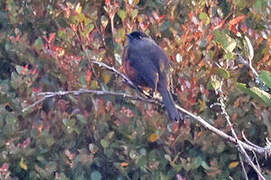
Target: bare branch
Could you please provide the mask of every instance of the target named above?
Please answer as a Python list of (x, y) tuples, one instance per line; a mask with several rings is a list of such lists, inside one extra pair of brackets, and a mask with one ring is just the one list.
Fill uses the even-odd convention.
[(76, 96), (80, 95), (81, 94), (90, 94), (103, 95), (107, 95), (120, 96), (124, 98), (127, 98), (144, 102), (157, 104), (157, 101), (155, 100), (144, 98), (140, 96), (135, 96), (123, 93), (117, 92), (105, 91), (97, 90), (83, 89), (79, 89), (81, 90), (67, 91), (49, 92), (42, 92), (37, 94), (37, 96), (43, 96), (43, 97), (32, 104), (26, 107), (22, 110), (24, 112), (35, 106), (48, 98), (50, 98), (58, 96), (62, 96), (72, 94)]
[[(194, 114), (188, 111), (177, 105), (176, 104), (177, 109), (184, 113), (188, 115), (197, 121), (204, 127), (214, 133), (220, 136), (227, 141), (228, 141), (234, 144), (238, 144), (236, 139), (220, 130), (216, 128), (203, 119), (201, 117)], [(257, 148), (239, 140), (239, 144), (240, 142), (244, 148), (250, 151), (254, 151), (260, 154), (264, 154), (266, 153), (266, 149), (262, 147), (258, 148)]]
[(36, 101), (32, 104), (23, 109), (22, 112), (24, 112), (34, 107), (38, 104), (42, 102), (48, 98), (53, 97), (52, 95), (49, 95), (45, 96), (40, 99)]

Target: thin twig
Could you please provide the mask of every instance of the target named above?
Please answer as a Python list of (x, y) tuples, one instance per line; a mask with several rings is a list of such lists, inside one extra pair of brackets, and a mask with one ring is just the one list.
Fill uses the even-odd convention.
[(254, 158), (256, 162), (257, 167), (260, 169), (260, 166), (256, 153), (252, 151)]
[(244, 36), (244, 38), (246, 42), (248, 49), (248, 63), (246, 59), (245, 61), (245, 57), (244, 59), (243, 56), (239, 53), (236, 54), (238, 58), (237, 59), (238, 62), (245, 65), (245, 66), (249, 67), (257, 79), (258, 75), (259, 76), (257, 71), (255, 69), (252, 64), (252, 61), (254, 57), (254, 50), (252, 45), (248, 37), (246, 36)]
[(244, 36), (245, 39), (248, 46), (248, 52), (249, 50), (248, 54), (249, 52), (248, 60), (249, 58), (249, 66), (252, 71), (255, 75), (257, 77), (259, 76), (257, 72), (252, 65), (252, 61), (254, 56), (254, 50), (252, 45), (248, 37), (246, 36)]
[(245, 169), (244, 163), (242, 158), (242, 154), (239, 153), (239, 157), (241, 164), (242, 170), (245, 177), (245, 180), (249, 180), (248, 177), (247, 173)]
[[(235, 131), (233, 127), (233, 125), (230, 120), (230, 116), (228, 114), (226, 110), (226, 106), (224, 102), (224, 98), (225, 98), (223, 95), (222, 87), (218, 89), (220, 96), (218, 99), (220, 103), (220, 105), (222, 112), (221, 114), (224, 115), (225, 118), (231, 130), (231, 132), (241, 152), (245, 157), (248, 162), (248, 163), (255, 171), (261, 180), (265, 180), (265, 177), (262, 175), (261, 170), (260, 168), (259, 168), (254, 164), (249, 156), (246, 151), (243, 145), (240, 140), (239, 140)], [(222, 78), (222, 83), (223, 81), (223, 79)], [(222, 86), (223, 82), (221, 85)]]
[(254, 144), (250, 141), (248, 140), (244, 134), (244, 131), (241, 132), (242, 134), (243, 139), (247, 142), (245, 143), (251, 144), (249, 145), (256, 147), (254, 148), (258, 148), (261, 147)]
[(112, 34), (112, 40), (114, 46), (115, 43), (115, 39), (114, 41), (115, 34), (114, 21), (115, 14), (114, 13), (112, 17), (110, 17), (111, 30)]

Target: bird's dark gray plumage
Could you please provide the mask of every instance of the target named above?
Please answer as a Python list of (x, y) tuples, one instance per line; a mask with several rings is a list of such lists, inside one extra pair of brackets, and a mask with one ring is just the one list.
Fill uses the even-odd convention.
[(150, 89), (157, 91), (162, 95), (163, 102), (167, 111), (171, 120), (182, 120), (181, 114), (177, 110), (174, 103), (171, 93), (169, 91), (169, 67), (170, 69), (169, 61), (166, 55), (162, 49), (155, 43), (155, 41), (144, 33), (139, 31), (135, 31), (127, 35), (128, 39), (128, 45), (125, 47), (122, 59), (123, 59), (124, 68), (127, 75), (135, 85), (152, 88)]

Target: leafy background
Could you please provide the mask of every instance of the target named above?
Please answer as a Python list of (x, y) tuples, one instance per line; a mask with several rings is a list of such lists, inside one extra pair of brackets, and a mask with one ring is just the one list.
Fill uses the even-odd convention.
[[(270, 109), (270, 76), (271, 66), (270, 53), (271, 41), (270, 16), (270, 0), (231, 0), (189, 1), (185, 0), (173, 1), (159, 0), (149, 1), (145, 0), (67, 1), (2, 0), (0, 4), (0, 172), (2, 179), (160, 179), (226, 179), (230, 176), (235, 179), (243, 179), (237, 148), (187, 117), (184, 124), (178, 131), (170, 132), (167, 127), (168, 121), (165, 111), (160, 107), (146, 103), (113, 96), (82, 95), (78, 96), (71, 95), (49, 99), (24, 112), (23, 109), (36, 101), (35, 93), (46, 91), (75, 90), (82, 88), (105, 90), (135, 94), (137, 93), (124, 83), (120, 77), (105, 69), (92, 64), (91, 61), (101, 61), (123, 72), (121, 64), (121, 54), (126, 41), (125, 34), (137, 29), (146, 32), (167, 52), (172, 65), (173, 89), (179, 104), (186, 109), (201, 116), (214, 126), (225, 132), (230, 134), (230, 129), (217, 107), (209, 106), (218, 101), (215, 91), (223, 79), (223, 92), (226, 97), (227, 109), (239, 138), (243, 130), (249, 140), (264, 147), (266, 137), (270, 137), (271, 130)], [(254, 48), (253, 67), (262, 74), (258, 80), (245, 63), (240, 62), (239, 54), (247, 61), (250, 55), (246, 35)], [(271, 178), (270, 160), (260, 157), (260, 165), (267, 179)], [(256, 179), (255, 172), (247, 166), (249, 178)]]

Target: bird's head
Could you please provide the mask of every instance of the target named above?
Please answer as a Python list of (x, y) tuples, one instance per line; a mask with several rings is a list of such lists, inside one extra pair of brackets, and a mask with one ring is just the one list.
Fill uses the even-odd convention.
[(128, 36), (129, 41), (138, 40), (140, 40), (144, 38), (148, 38), (148, 36), (144, 33), (139, 31), (135, 31), (129, 34), (126, 34), (127, 38)]

